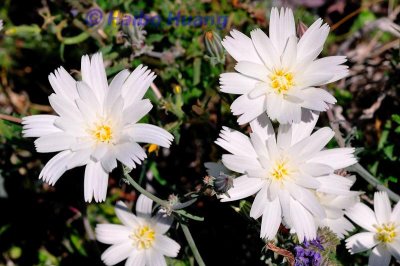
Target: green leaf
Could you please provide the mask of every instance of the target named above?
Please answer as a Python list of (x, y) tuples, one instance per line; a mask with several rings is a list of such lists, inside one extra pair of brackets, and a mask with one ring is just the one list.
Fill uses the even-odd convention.
[(393, 157), (394, 145), (390, 145), (386, 147), (383, 150), (384, 154), (392, 161), (395, 161), (396, 159), (396, 158), (394, 155)]
[(75, 248), (81, 255), (86, 256), (87, 256), (86, 250), (85, 250), (83, 245), (83, 241), (80, 236), (73, 234), (70, 237), (71, 242)]
[(392, 118), (392, 120), (398, 124), (400, 124), (400, 115), (396, 114), (393, 114), (391, 118)]
[(380, 150), (384, 147), (387, 142), (387, 141), (389, 134), (389, 130), (384, 129), (382, 133), (379, 140), (378, 145), (378, 150)]
[(197, 58), (194, 59), (193, 66), (193, 72), (194, 70), (193, 77), (193, 86), (195, 86), (200, 83), (201, 69), (201, 59), (197, 57)]
[(157, 166), (155, 162), (151, 162), (149, 168), (152, 173), (154, 177), (160, 184), (164, 186), (165, 185), (167, 184), (167, 181), (161, 177), (161, 176), (158, 170)]

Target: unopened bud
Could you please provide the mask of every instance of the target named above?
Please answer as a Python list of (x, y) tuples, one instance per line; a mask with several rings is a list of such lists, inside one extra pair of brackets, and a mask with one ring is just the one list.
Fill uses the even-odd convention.
[(303, 22), (299, 20), (297, 26), (297, 34), (299, 38), (301, 38), (307, 30), (308, 29), (308, 25), (307, 27)]
[(125, 35), (125, 36), (130, 43), (134, 48), (141, 48), (144, 43), (146, 37), (147, 31), (143, 30), (145, 23), (144, 23), (142, 18), (134, 18), (133, 16), (129, 15), (130, 17), (124, 17), (125, 20), (132, 23), (126, 23), (122, 22), (121, 25), (122, 30)]
[(208, 57), (213, 65), (220, 63), (224, 63), (225, 59), (225, 54), (222, 45), (220, 36), (216, 32), (212, 31), (208, 31), (207, 33), (206, 31), (204, 38), (205, 46), (209, 55)]
[(214, 177), (214, 190), (219, 193), (226, 193), (229, 189), (233, 187), (233, 177), (221, 172), (219, 176), (218, 177)]

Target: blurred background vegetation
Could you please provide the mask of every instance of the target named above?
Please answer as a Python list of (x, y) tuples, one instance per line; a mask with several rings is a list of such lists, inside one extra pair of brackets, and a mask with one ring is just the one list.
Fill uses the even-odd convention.
[[(83, 197), (83, 168), (68, 171), (53, 188), (38, 179), (40, 170), (53, 154), (36, 154), (32, 140), (21, 138), (19, 118), (29, 114), (52, 113), (47, 98), (53, 91), (46, 77), (60, 65), (80, 80), (80, 57), (102, 50), (109, 79), (124, 68), (132, 69), (143, 62), (159, 75), (145, 97), (150, 98), (155, 106), (146, 119), (167, 129), (175, 135), (175, 141), (170, 150), (149, 149), (150, 156), (134, 173), (134, 177), (149, 190), (164, 198), (173, 193), (181, 195), (201, 188), (206, 174), (203, 162), (217, 161), (222, 151), (213, 144), (223, 124), (239, 130), (236, 120), (228, 108), (235, 97), (219, 92), (218, 81), (220, 73), (233, 70), (234, 60), (223, 52), (218, 41), (235, 28), (247, 34), (254, 28), (268, 29), (269, 13), (272, 6), (289, 6), (295, 9), (296, 20), (308, 26), (319, 16), (331, 26), (332, 30), (322, 55), (347, 55), (351, 76), (326, 88), (338, 99), (338, 104), (320, 118), (319, 126), (333, 125), (343, 134), (343, 144), (355, 147), (361, 164), (386, 186), (399, 194), (400, 128), (400, 108), (399, 1), (293, 0), (289, 1), (211, 0), (156, 0), (152, 1), (108, 0), (2, 0), (0, 4), (0, 18), (5, 23), (0, 38), (0, 265), (101, 265), (100, 256), (106, 246), (96, 242), (93, 235), (93, 227), (100, 222), (117, 222), (112, 205), (120, 199), (133, 203), (138, 196), (131, 186), (122, 181), (120, 171), (114, 171), (110, 177), (107, 201), (101, 204), (85, 204)], [(206, 191), (205, 196), (189, 209), (191, 213), (204, 217), (204, 222), (190, 221), (190, 227), (199, 249), (207, 265), (267, 265), (274, 262), (276, 254), (263, 248), (264, 244), (259, 237), (257, 222), (248, 217), (248, 204), (244, 201), (231, 204), (221, 203)], [(170, 265), (193, 265), (193, 256), (180, 230), (171, 230), (172, 237), (183, 246), (178, 258), (169, 260)], [(338, 248), (337, 259), (345, 265), (362, 265), (366, 263), (366, 255), (350, 256), (342, 243)], [(142, 27), (122, 26), (120, 18), (128, 13), (152, 22)], [(369, 201), (374, 188), (358, 176), (354, 189), (368, 191), (363, 197)], [(178, 23), (168, 23), (169, 16), (177, 16), (178, 12), (186, 21)], [(216, 18), (213, 25), (202, 20), (205, 16)], [(93, 10), (102, 12), (88, 17)], [(115, 19), (109, 20), (110, 13)]]

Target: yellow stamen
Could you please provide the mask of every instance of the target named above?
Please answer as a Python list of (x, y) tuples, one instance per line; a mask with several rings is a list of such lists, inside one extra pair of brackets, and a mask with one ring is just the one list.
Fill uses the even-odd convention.
[(95, 130), (94, 131), (94, 136), (96, 139), (97, 140), (101, 142), (105, 142), (109, 143), (112, 138), (112, 134), (111, 127), (107, 125), (102, 124), (102, 125), (97, 126)]
[(144, 225), (139, 227), (132, 233), (131, 238), (132, 239), (134, 240), (133, 244), (136, 248), (140, 250), (144, 249), (148, 249), (152, 247), (155, 240), (155, 231), (148, 226)]
[(280, 162), (276, 163), (272, 171), (271, 172), (271, 177), (277, 181), (281, 181), (286, 177), (288, 176), (289, 172), (286, 166), (286, 162), (282, 161), (278, 161)]
[(375, 235), (377, 240), (383, 243), (391, 243), (397, 235), (396, 228), (395, 224), (393, 222), (389, 222), (389, 223), (382, 224), (378, 226), (379, 225), (374, 225), (374, 226), (376, 229), (376, 235)]
[(279, 69), (280, 70), (275, 70), (269, 77), (271, 81), (271, 86), (277, 93), (282, 94), (287, 92), (290, 88), (294, 86), (294, 78), (292, 73), (290, 72)]

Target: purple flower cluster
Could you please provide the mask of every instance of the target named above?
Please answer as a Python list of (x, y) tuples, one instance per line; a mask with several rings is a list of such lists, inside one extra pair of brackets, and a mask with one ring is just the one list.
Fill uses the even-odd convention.
[(323, 251), (324, 249), (319, 238), (317, 238), (317, 239), (309, 241), (306, 240), (302, 245), (299, 245), (294, 248), (296, 253), (295, 262), (295, 266), (318, 266), (320, 265), (322, 261), (322, 257), (320, 251)]

